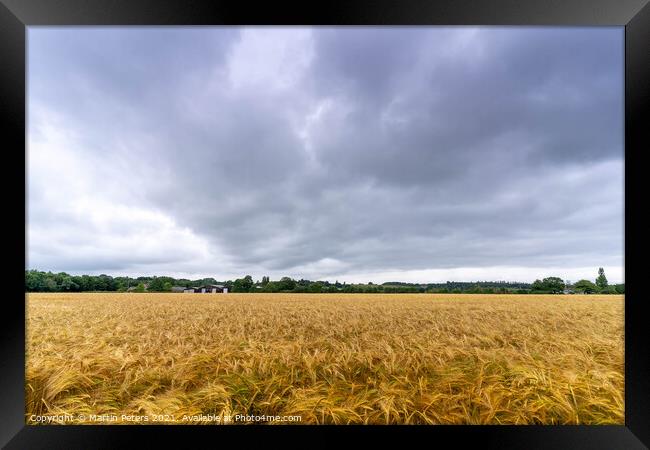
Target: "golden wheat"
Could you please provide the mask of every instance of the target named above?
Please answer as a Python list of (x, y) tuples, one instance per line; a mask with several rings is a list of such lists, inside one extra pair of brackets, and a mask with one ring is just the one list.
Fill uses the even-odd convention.
[[(97, 423), (97, 416), (112, 416), (110, 423), (135, 423), (128, 416), (148, 417), (151, 422), (187, 423), (183, 417), (199, 415), (198, 423), (214, 423), (201, 415), (225, 417), (235, 414), (301, 416), (301, 423), (430, 424), (624, 424), (624, 301), (622, 296), (451, 295), (221, 294), (106, 294), (31, 294), (27, 295), (26, 423), (39, 423), (36, 416), (54, 416), (53, 423)], [(72, 422), (56, 418), (65, 414), (73, 416)]]

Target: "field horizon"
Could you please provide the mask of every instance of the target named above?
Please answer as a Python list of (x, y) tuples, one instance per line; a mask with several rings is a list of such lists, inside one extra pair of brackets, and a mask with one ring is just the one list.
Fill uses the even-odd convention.
[(412, 424), (624, 424), (624, 295), (445, 294), (292, 294), (54, 293), (30, 293), (26, 295), (26, 423), (96, 424), (191, 423)]

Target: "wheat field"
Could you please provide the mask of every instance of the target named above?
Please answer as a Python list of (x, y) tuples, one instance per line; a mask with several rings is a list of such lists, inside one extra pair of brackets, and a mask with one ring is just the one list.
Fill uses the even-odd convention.
[(624, 296), (537, 295), (369, 294), (168, 294), (28, 294), (26, 298), (26, 424), (157, 423), (197, 424), (240, 423), (232, 418), (239, 415), (256, 417), (252, 423), (289, 423), (266, 419), (270, 416), (300, 417), (291, 423), (314, 424), (624, 424)]

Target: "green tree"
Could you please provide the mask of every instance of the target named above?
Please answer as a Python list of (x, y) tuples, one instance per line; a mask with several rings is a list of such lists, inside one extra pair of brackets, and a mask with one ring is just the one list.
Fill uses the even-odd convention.
[(154, 277), (152, 281), (150, 282), (148, 290), (150, 291), (157, 292), (161, 292), (165, 290), (164, 287), (164, 281), (159, 277)]
[(549, 277), (542, 280), (543, 283), (547, 290), (553, 293), (562, 293), (565, 288), (565, 283), (561, 278), (557, 277)]
[(135, 293), (136, 292), (140, 293), (145, 292), (145, 288), (144, 283), (140, 282), (141, 283), (138, 283), (135, 289)]
[(541, 280), (537, 279), (532, 283), (531, 289), (533, 290), (531, 291), (542, 291), (544, 290), (544, 286)]
[(79, 286), (75, 283), (73, 281), (71, 277), (66, 275), (61, 278), (60, 286), (60, 290), (68, 292), (72, 291), (73, 292), (78, 290)]
[(39, 292), (45, 290), (45, 274), (36, 270), (30, 270), (26, 271), (25, 278), (25, 287), (28, 292)]
[(234, 292), (250, 292), (254, 285), (254, 281), (250, 275), (246, 275), (244, 278), (235, 280), (233, 284), (233, 288)]
[(314, 282), (316, 283), (312, 283), (309, 287), (309, 292), (315, 293), (319, 293), (323, 292), (323, 283), (319, 282)]
[(583, 279), (581, 280), (580, 280), (574, 284), (574, 289), (578, 292), (580, 292), (586, 294), (592, 294), (596, 292), (597, 292), (598, 288), (595, 284), (588, 280)]
[(608, 282), (604, 272), (604, 269), (602, 267), (598, 269), (598, 276), (596, 279), (596, 284), (600, 290), (605, 291), (608, 285)]
[(295, 289), (296, 285), (296, 281), (288, 277), (282, 277), (278, 283), (279, 290), (282, 291), (289, 291)]
[(267, 292), (271, 293), (275, 292), (279, 292), (280, 288), (279, 290), (278, 282), (270, 281), (265, 285), (263, 287), (262, 292)]
[(533, 292), (544, 293), (560, 293), (564, 291), (565, 285), (564, 281), (560, 278), (556, 277), (548, 277), (541, 280), (535, 280), (531, 287)]

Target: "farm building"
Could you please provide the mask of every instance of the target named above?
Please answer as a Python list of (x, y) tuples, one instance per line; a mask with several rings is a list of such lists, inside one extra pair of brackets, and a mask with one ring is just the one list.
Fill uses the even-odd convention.
[(202, 286), (186, 288), (182, 291), (185, 293), (228, 293), (228, 288), (222, 285), (206, 285)]
[(183, 286), (173, 286), (171, 290), (172, 292), (176, 293), (180, 293), (184, 292), (186, 288)]

